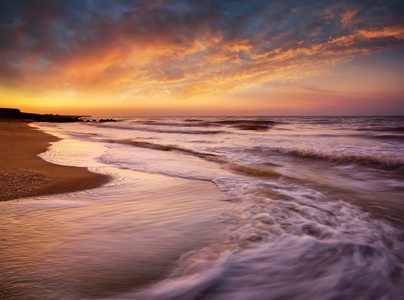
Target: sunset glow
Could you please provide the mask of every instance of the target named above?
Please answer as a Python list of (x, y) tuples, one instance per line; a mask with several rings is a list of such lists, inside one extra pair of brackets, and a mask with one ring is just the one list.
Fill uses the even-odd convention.
[(0, 21), (0, 107), (13, 107), (41, 113), (64, 113), (104, 115), (313, 115), (404, 114), (404, 92), (402, 82), (404, 75), (404, 37), (403, 6), (400, 1), (264, 1), (187, 1), (183, 0), (141, 1), (6, 1), (0, 3), (1, 16)]

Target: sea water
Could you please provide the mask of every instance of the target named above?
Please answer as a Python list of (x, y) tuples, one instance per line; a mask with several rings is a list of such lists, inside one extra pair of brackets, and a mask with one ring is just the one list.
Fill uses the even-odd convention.
[[(62, 138), (40, 157), (56, 164), (86, 167), (93, 171), (113, 176), (113, 182), (95, 190), (59, 196), (50, 196), (3, 203), (3, 248), (7, 255), (0, 260), (0, 265), (7, 270), (4, 282), (5, 295), (23, 299), (32, 292), (33, 298), (50, 299), (279, 299), (403, 299), (404, 288), (404, 117), (138, 117), (134, 118), (118, 118), (116, 122), (86, 122), (66, 124), (35, 123), (34, 127)], [(22, 245), (31, 233), (35, 236), (31, 244)], [(26, 245), (38, 252), (31, 254)], [(21, 252), (13, 255), (11, 249)]]

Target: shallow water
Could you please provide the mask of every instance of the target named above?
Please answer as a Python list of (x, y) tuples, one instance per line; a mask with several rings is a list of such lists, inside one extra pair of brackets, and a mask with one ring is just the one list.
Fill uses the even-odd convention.
[(94, 171), (113, 175), (115, 180), (107, 186), (94, 190), (66, 195), (44, 197), (0, 203), (3, 214), (1, 227), (4, 235), (0, 250), (5, 253), (0, 260), (0, 265), (6, 275), (2, 282), (5, 295), (18, 298), (65, 299), (391, 299), (400, 299), (404, 293), (404, 117), (306, 117), (212, 118), (129, 118), (110, 123), (34, 124), (40, 129), (62, 137), (41, 157), (54, 163), (90, 167)]
[(181, 254), (206, 245), (219, 237), (209, 235), (220, 225), (218, 219), (219, 213), (226, 204), (214, 185), (206, 182), (194, 182), (166, 177), (113, 169), (104, 172), (115, 175), (115, 181), (101, 188), (84, 192), (11, 201), (1, 204), (2, 217), (0, 223), (2, 234), (0, 265), (2, 272), (0, 283), (0, 298), (33, 299), (76, 299), (92, 297), (103, 297), (163, 278), (174, 266)]

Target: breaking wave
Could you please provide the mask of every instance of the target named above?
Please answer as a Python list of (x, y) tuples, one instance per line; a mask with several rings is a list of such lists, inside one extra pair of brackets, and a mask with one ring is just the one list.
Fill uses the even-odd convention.
[(110, 128), (122, 130), (127, 130), (134, 131), (132, 130), (147, 132), (163, 133), (182, 134), (194, 134), (199, 135), (216, 134), (225, 133), (225, 131), (221, 130), (183, 130), (155, 128), (147, 127), (125, 126), (115, 125), (117, 126), (111, 125), (98, 125), (97, 123), (97, 127), (106, 128)]
[(274, 148), (270, 150), (272, 151), (303, 158), (324, 160), (327, 161), (340, 164), (346, 164), (355, 163), (372, 167), (387, 169), (402, 169), (404, 166), (404, 159), (395, 157), (383, 156), (364, 156), (360, 154), (351, 154), (343, 152), (329, 152), (323, 153), (310, 150), (294, 149), (278, 148)]
[[(182, 122), (168, 122), (153, 120), (140, 120), (136, 121), (136, 124), (144, 125), (174, 127), (228, 127), (242, 130), (261, 131), (265, 131), (274, 126), (277, 122), (270, 120), (239, 119), (214, 120), (210, 121), (209, 120), (191, 119), (186, 119)], [(196, 132), (190, 132), (193, 133), (198, 133)], [(150, 132), (152, 130), (149, 128)], [(162, 132), (167, 132), (166, 130)]]
[[(267, 177), (279, 177), (282, 175), (275, 171), (267, 169), (256, 167), (243, 165), (235, 162), (230, 161), (226, 159), (215, 154), (209, 153), (200, 152), (176, 146), (170, 145), (163, 145), (149, 142), (132, 140), (109, 140), (108, 142), (112, 143), (116, 143), (138, 147), (145, 148), (162, 151), (174, 151), (193, 156), (200, 158), (207, 161), (217, 163), (222, 165), (227, 169), (236, 173), (252, 176)], [(112, 162), (112, 159), (107, 162)]]
[(119, 299), (276, 299), (399, 299), (404, 291), (404, 254), (403, 237), (400, 231), (389, 224), (376, 220), (356, 207), (342, 201), (334, 201), (320, 192), (300, 187), (261, 182), (253, 185), (244, 181), (224, 180), (220, 179), (215, 182), (228, 196), (237, 195), (238, 201), (223, 217), (229, 224), (227, 230), (228, 238), (221, 242), (183, 255), (173, 273), (166, 279), (142, 291), (123, 295)]

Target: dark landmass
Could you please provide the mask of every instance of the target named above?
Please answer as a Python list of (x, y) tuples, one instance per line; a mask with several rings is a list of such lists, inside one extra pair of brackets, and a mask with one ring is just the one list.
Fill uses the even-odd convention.
[[(83, 118), (88, 116), (61, 115), (57, 114), (44, 114), (28, 113), (22, 112), (18, 109), (12, 108), (0, 108), (0, 119), (5, 119), (24, 120), (40, 122), (56, 122), (60, 123), (77, 122), (84, 122)], [(117, 122), (113, 119), (102, 119), (97, 122)], [(94, 119), (93, 122), (96, 122)]]
[(6, 119), (29, 120), (40, 122), (76, 122), (83, 121), (81, 116), (62, 115), (46, 114), (26, 113), (22, 112), (18, 109), (8, 108), (0, 108), (0, 118)]

